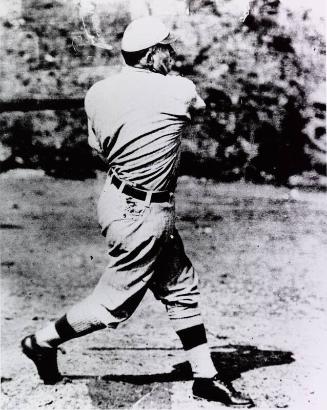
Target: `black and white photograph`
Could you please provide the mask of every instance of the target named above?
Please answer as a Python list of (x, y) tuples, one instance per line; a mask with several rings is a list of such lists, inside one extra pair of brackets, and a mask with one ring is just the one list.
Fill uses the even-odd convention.
[(66, 0), (0, 0), (0, 236), (1, 288), (1, 410), (206, 410), (234, 408), (327, 410), (327, 151), (326, 126), (326, 7), (325, 0)]

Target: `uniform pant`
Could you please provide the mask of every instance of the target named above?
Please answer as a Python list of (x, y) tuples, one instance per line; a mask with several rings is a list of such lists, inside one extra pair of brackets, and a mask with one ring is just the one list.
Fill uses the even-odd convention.
[(199, 293), (198, 288), (198, 278), (190, 261), (185, 253), (182, 241), (178, 232), (175, 227), (175, 205), (173, 196), (169, 202), (159, 203), (149, 203), (127, 196), (113, 185), (108, 177), (98, 203), (98, 216), (100, 225), (108, 247), (109, 262), (103, 274), (91, 295), (68, 313), (70, 322), (75, 330), (83, 331), (86, 315), (90, 316), (88, 325), (114, 327), (131, 316), (141, 301), (146, 291), (150, 289), (156, 298), (164, 303), (176, 330), (203, 323), (198, 306)]

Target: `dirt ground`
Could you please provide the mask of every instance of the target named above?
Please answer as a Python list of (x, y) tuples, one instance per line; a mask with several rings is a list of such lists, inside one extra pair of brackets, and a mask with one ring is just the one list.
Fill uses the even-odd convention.
[[(186, 249), (201, 278), (202, 304), (213, 358), (217, 367), (228, 370), (235, 380), (235, 385), (251, 395), (258, 408), (327, 409), (326, 386), (326, 364), (327, 328), (326, 311), (327, 279), (326, 275), (327, 215), (327, 194), (237, 183), (233, 184), (217, 184), (183, 177), (180, 181), (177, 194), (178, 227), (184, 240)], [(1, 230), (2, 254), (1, 259), (2, 281), (2, 408), (19, 410), (40, 409), (77, 410), (104, 409), (219, 409), (224, 405), (196, 402), (190, 397), (191, 374), (179, 341), (171, 328), (163, 306), (148, 293), (133, 317), (116, 330), (98, 332), (65, 344), (66, 355), (59, 355), (59, 365), (66, 378), (57, 386), (45, 386), (39, 382), (33, 365), (20, 351), (19, 344), (22, 337), (64, 313), (69, 306), (90, 292), (106, 264), (106, 250), (96, 219), (95, 204), (103, 179), (80, 181), (56, 180), (34, 172), (12, 171), (1, 176)]]

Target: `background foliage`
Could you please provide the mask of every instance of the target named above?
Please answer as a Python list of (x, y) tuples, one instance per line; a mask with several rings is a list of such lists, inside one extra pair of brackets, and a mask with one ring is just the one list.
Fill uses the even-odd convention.
[[(279, 1), (255, 0), (245, 21), (241, 22), (230, 13), (221, 12), (214, 1), (193, 1), (190, 16), (169, 19), (181, 41), (177, 46), (178, 56), (175, 71), (194, 80), (207, 103), (205, 114), (195, 114), (195, 124), (184, 140), (181, 172), (226, 181), (241, 179), (287, 184), (292, 176), (305, 173), (316, 181), (325, 173), (326, 150), (325, 127), (325, 101), (317, 90), (321, 90), (324, 82), (325, 41), (315, 30), (307, 14), (297, 15), (282, 8)], [(20, 18), (2, 20), (3, 56), (1, 94), (2, 99), (36, 97), (84, 97), (86, 91), (94, 82), (118, 69), (120, 64), (119, 45), (124, 28), (130, 20), (128, 8), (113, 6), (110, 12), (100, 14), (97, 24), (112, 49), (108, 50), (87, 46), (76, 7), (71, 3), (29, 0), (25, 2)], [(18, 166), (41, 168), (51, 175), (78, 178), (92, 176), (94, 170), (105, 166), (86, 145), (86, 117), (81, 109), (68, 111), (48, 111), (24, 113), (3, 113), (1, 117), (1, 157), (3, 170)]]

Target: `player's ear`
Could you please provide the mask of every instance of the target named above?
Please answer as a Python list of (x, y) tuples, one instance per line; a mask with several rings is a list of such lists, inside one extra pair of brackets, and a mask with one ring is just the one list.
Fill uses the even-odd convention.
[(153, 47), (150, 47), (147, 52), (145, 56), (146, 63), (148, 67), (149, 66), (152, 67), (154, 62), (154, 57), (153, 59), (154, 53), (155, 51)]
[(138, 64), (145, 68), (151, 68), (153, 65), (153, 52), (152, 48), (149, 48), (139, 61)]

